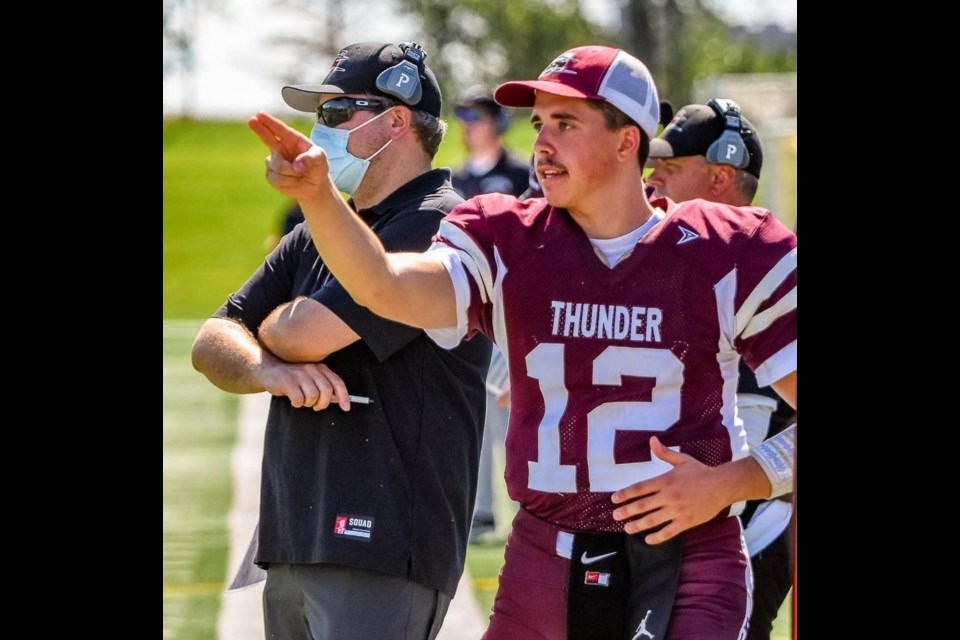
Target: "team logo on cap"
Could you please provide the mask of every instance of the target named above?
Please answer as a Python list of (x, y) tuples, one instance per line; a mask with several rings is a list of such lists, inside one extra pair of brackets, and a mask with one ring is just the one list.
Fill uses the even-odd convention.
[(574, 56), (568, 53), (564, 53), (552, 61), (539, 76), (541, 79), (548, 75), (560, 73), (577, 75), (576, 71), (565, 69), (568, 65), (576, 60)]
[(344, 62), (349, 60), (349, 58), (346, 54), (347, 49), (342, 49), (338, 54), (331, 66), (330, 73), (337, 72), (343, 72), (346, 70), (341, 66)]
[(681, 111), (677, 113), (667, 126), (664, 131), (661, 137), (667, 133), (667, 131), (674, 130), (678, 132), (683, 132), (683, 127), (688, 119), (685, 110), (681, 109)]

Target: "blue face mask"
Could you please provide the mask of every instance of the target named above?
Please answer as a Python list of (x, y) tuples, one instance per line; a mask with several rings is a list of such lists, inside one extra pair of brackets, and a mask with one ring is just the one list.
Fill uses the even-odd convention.
[(359, 187), (372, 159), (382, 152), (393, 140), (388, 140), (379, 150), (366, 159), (359, 158), (351, 154), (347, 149), (350, 134), (355, 131), (373, 122), (390, 111), (389, 109), (353, 129), (349, 130), (328, 127), (318, 122), (314, 126), (310, 136), (312, 142), (323, 149), (326, 154), (329, 165), (329, 174), (338, 189), (349, 194), (354, 194)]

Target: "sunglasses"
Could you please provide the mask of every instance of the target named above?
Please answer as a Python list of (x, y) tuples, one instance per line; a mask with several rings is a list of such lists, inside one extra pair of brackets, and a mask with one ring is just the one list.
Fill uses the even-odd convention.
[(470, 107), (461, 107), (463, 106), (455, 108), (455, 114), (458, 119), (466, 123), (476, 123), (482, 121), (484, 118), (484, 114), (478, 109)]
[(342, 97), (329, 100), (320, 105), (317, 109), (317, 119), (329, 127), (335, 127), (350, 120), (358, 110), (363, 110), (377, 112), (382, 112), (396, 104), (392, 101), (386, 100)]

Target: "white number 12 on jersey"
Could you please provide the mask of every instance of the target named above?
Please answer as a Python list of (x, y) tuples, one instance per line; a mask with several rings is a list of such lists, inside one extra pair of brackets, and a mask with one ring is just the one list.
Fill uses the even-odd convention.
[[(640, 480), (654, 477), (669, 470), (672, 466), (654, 457), (649, 461), (617, 464), (614, 457), (616, 431), (664, 431), (680, 418), (680, 391), (683, 379), (684, 365), (670, 350), (662, 349), (610, 346), (593, 361), (593, 385), (621, 385), (623, 375), (655, 378), (655, 383), (650, 401), (611, 402), (600, 405), (588, 414), (587, 462), (589, 475), (589, 490), (595, 492), (613, 492)], [(569, 393), (564, 382), (564, 344), (541, 343), (526, 356), (527, 375), (538, 380), (546, 408), (538, 429), (538, 460), (529, 462), (528, 488), (546, 492), (576, 493), (576, 465), (561, 464), (560, 421), (567, 407)]]

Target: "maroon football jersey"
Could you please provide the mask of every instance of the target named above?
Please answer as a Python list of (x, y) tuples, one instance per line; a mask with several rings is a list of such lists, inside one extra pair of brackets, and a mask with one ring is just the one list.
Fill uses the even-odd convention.
[(521, 202), (509, 196), (493, 195), (471, 199), (442, 221), (437, 240), (457, 250), (471, 286), (467, 330), (484, 332), (498, 343), (508, 359), (512, 390), (512, 406), (506, 442), (506, 480), (510, 496), (535, 515), (569, 529), (619, 531), (623, 526), (612, 518), (611, 492), (670, 470), (670, 465), (651, 456), (649, 437), (659, 435), (663, 443), (713, 466), (748, 454), (744, 433), (734, 415), (738, 362), (741, 355), (766, 385), (796, 369), (796, 237), (764, 208), (737, 208), (696, 200), (678, 205), (664, 199), (652, 203), (668, 213), (612, 270), (601, 261), (583, 231), (563, 209), (556, 209), (539, 199)]

